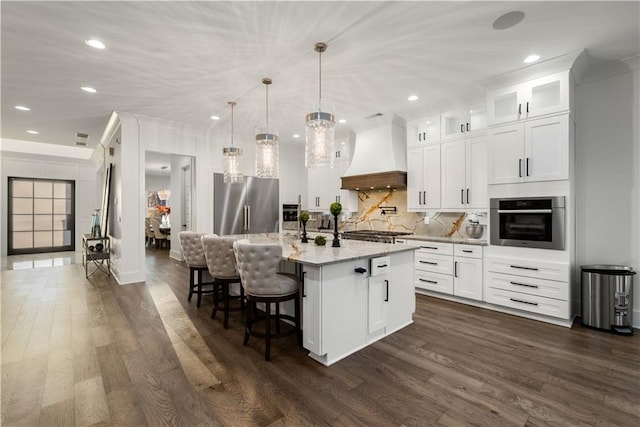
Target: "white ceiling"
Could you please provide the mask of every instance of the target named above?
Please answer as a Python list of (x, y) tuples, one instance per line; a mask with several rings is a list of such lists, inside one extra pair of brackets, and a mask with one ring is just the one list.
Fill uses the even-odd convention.
[[(312, 48), (317, 41), (329, 43), (323, 57), (323, 99), (333, 105), (336, 117), (349, 121), (338, 126), (338, 131), (364, 124), (364, 118), (374, 113), (399, 114), (409, 119), (443, 105), (450, 106), (484, 94), (478, 83), (500, 74), (523, 67), (523, 57), (538, 52), (544, 60), (585, 48), (590, 62), (624, 59), (639, 52), (639, 2), (505, 2), (346, 2), (211, 2), (93, 2), (1, 2), (2, 138), (75, 145), (77, 132), (89, 133), (88, 147), (95, 147), (113, 110), (178, 121), (228, 132), (230, 128), (228, 100), (236, 100), (236, 143), (251, 143), (255, 126), (265, 125), (265, 92), (262, 77), (274, 79), (269, 91), (270, 124), (279, 130), (283, 143), (293, 143), (292, 133), (302, 134), (298, 144), (304, 140), (304, 118), (318, 98), (318, 55)], [(491, 27), (494, 19), (516, 9), (527, 14), (521, 24), (499, 32)], [(97, 37), (108, 46), (102, 52), (85, 46), (84, 38)], [(97, 88), (98, 94), (86, 94), (78, 88), (85, 85)], [(14, 105), (29, 105), (31, 112), (16, 111)], [(406, 100), (410, 93), (421, 98), (412, 104)], [(221, 121), (211, 121), (211, 114), (221, 115)], [(39, 130), (39, 135), (26, 134), (27, 129)]]

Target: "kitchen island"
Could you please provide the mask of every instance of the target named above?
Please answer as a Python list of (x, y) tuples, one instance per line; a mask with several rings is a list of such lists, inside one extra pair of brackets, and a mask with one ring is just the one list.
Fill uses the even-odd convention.
[(412, 246), (387, 244), (358, 241), (341, 241), (341, 248), (330, 247), (330, 240), (326, 246), (318, 246), (313, 243), (304, 244), (292, 237), (277, 235), (249, 235), (244, 237), (254, 242), (277, 240), (283, 247), (283, 261), (296, 264), (296, 271), (303, 277), (303, 287), (301, 291), (302, 305), (303, 346), (310, 352), (309, 356), (323, 365), (328, 366), (382, 338), (412, 323), (415, 309), (415, 295), (413, 274), (414, 252), (417, 248)]

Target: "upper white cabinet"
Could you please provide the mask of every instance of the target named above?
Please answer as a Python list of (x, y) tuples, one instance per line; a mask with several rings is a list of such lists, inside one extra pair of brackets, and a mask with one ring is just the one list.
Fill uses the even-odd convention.
[(357, 211), (358, 207), (357, 202), (357, 191), (341, 189), (341, 178), (345, 173), (348, 168), (351, 157), (352, 150), (350, 141), (343, 140), (337, 142), (334, 154), (335, 158), (335, 166), (332, 168), (313, 168), (307, 169), (308, 187), (307, 210), (312, 211), (320, 211), (324, 212), (328, 211), (331, 203), (338, 202), (343, 205), (343, 211)]
[(487, 118), (489, 125), (506, 123), (553, 114), (561, 113), (570, 111), (571, 92), (572, 88), (570, 72), (568, 70), (546, 76), (520, 84), (497, 90), (488, 93), (487, 98), (488, 113)]
[(407, 123), (407, 147), (420, 146), (428, 143), (439, 142), (441, 138), (440, 125), (440, 115), (434, 115), (411, 121)]
[(478, 136), (457, 141), (442, 143), (441, 148), (441, 207), (448, 209), (465, 209), (469, 208), (480, 209), (487, 209), (487, 136)]
[(465, 138), (481, 131), (484, 131), (487, 127), (487, 113), (485, 103), (468, 109), (461, 109), (441, 114), (441, 138), (443, 141), (448, 140)]
[(436, 209), (440, 207), (440, 189), (441, 181), (440, 154), (441, 148), (440, 144), (427, 145), (429, 146), (409, 148), (407, 152), (407, 208), (411, 211), (418, 211), (430, 209)]
[(562, 180), (569, 179), (569, 161), (570, 141), (572, 137), (572, 123), (568, 114), (562, 114), (545, 118), (493, 128), (489, 129), (489, 139), (490, 143), (488, 164), (489, 175), (488, 184), (498, 184), (537, 181)]

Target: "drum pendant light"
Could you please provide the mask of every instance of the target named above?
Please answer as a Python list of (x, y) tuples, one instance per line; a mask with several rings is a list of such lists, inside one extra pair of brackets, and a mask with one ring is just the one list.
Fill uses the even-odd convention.
[(324, 43), (315, 43), (315, 51), (319, 53), (319, 98), (318, 103), (313, 105), (313, 112), (306, 115), (306, 137), (305, 164), (307, 168), (324, 167), (333, 167), (334, 163), (334, 131), (335, 119), (328, 106), (322, 102), (322, 64), (321, 60), (322, 54), (328, 46)]
[(264, 78), (261, 82), (265, 85), (266, 93), (266, 126), (256, 128), (256, 176), (264, 178), (278, 178), (279, 174), (279, 153), (278, 136), (277, 131), (269, 128), (268, 100), (269, 102), (268, 91), (269, 86), (273, 81), (269, 78)]
[(243, 183), (242, 151), (242, 149), (234, 146), (234, 108), (236, 105), (236, 101), (229, 101), (228, 104), (231, 108), (231, 146), (223, 148), (224, 162), (224, 183)]

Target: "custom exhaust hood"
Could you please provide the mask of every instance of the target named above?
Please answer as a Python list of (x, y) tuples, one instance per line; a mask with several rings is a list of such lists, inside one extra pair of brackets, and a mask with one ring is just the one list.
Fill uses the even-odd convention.
[(349, 167), (341, 178), (342, 182), (341, 189), (359, 190), (406, 188), (407, 183), (406, 162), (406, 123), (402, 118), (394, 115), (391, 119), (382, 117), (377, 118), (375, 127), (360, 131), (356, 131), (355, 147), (351, 163)]

